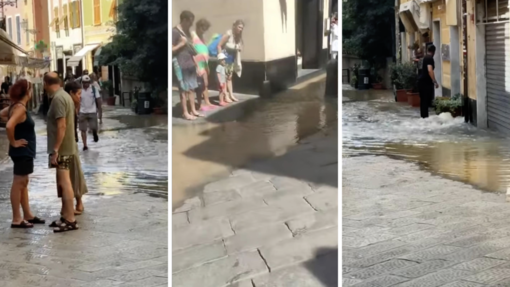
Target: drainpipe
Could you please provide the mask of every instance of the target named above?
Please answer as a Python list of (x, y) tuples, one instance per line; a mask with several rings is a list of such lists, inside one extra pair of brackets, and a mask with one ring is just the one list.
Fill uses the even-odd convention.
[[(82, 41), (81, 40), (82, 45), (82, 49), (85, 45), (85, 39), (84, 26), (83, 7), (83, 0), (79, 0), (80, 6), (80, 21)], [(82, 71), (89, 68), (87, 66), (88, 63), (87, 58), (88, 60), (88, 55), (85, 55), (84, 59), (82, 61), (86, 62), (83, 66)]]
[(467, 7), (467, 0), (462, 0), (461, 4), (462, 6), (462, 17), (463, 39), (463, 61), (464, 65), (463, 69), (464, 75), (464, 80), (463, 85), (464, 89), (463, 110), (465, 118), (465, 123), (472, 121), (471, 114), (471, 107), (468, 95), (468, 49), (467, 26), (468, 22)]
[(396, 61), (398, 64), (401, 60), (401, 56), (400, 37), (400, 30), (399, 11), (399, 0), (395, 0), (395, 55)]

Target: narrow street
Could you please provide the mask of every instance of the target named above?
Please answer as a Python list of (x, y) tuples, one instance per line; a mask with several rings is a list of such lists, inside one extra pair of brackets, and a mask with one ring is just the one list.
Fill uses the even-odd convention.
[[(168, 131), (167, 117), (137, 116), (127, 109), (113, 109), (106, 107), (99, 143), (90, 143), (88, 151), (79, 153), (90, 193), (84, 196), (85, 213), (77, 217), (81, 230), (56, 235), (46, 224), (27, 230), (10, 229), (11, 213), (9, 195), (12, 178), (12, 164), (6, 156), (7, 146), (5, 131), (1, 128), (0, 183), (0, 248), (1, 258), (0, 286), (164, 286), (168, 285), (168, 189), (167, 153)], [(37, 141), (37, 157), (35, 161), (35, 170), (29, 186), (30, 203), (35, 214), (49, 222), (59, 218), (60, 206), (55, 187), (55, 171), (47, 168), (45, 124), (43, 120), (36, 119)]]
[(344, 86), (343, 97), (343, 184), (343, 239), (343, 286), (402, 286), (449, 286), (510, 286), (510, 226), (508, 222), (510, 210), (505, 194), (509, 185), (510, 171), (508, 164), (510, 158), (509, 139), (464, 123), (464, 119), (433, 115), (427, 119), (420, 119), (418, 109), (410, 108), (408, 104), (395, 103), (391, 91), (353, 91)]
[(173, 286), (180, 287), (241, 287), (299, 286), (322, 287), (337, 286), (338, 233), (338, 164), (337, 101), (324, 99), (324, 78), (322, 77), (286, 91), (272, 99), (246, 98), (241, 102), (210, 115), (204, 121), (183, 123), (178, 119), (173, 118), (173, 184), (174, 188), (172, 230)]

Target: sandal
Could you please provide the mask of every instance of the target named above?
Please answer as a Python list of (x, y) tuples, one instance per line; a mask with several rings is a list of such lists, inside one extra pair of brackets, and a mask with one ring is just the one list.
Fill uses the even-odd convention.
[(45, 224), (46, 221), (45, 220), (40, 218), (36, 216), (34, 216), (34, 218), (27, 220), (26, 221), (32, 224)]
[[(67, 220), (63, 218), (61, 218), (61, 220), (57, 227), (53, 230), (55, 234), (56, 233), (59, 233), (69, 231), (78, 230), (79, 228), (77, 224), (77, 223), (76, 219), (75, 222), (70, 222)], [(57, 223), (56, 221), (55, 223)]]
[(11, 224), (11, 228), (16, 228), (20, 229), (33, 228), (34, 226), (33, 224), (24, 220), (21, 223), (17, 224)]
[[(74, 215), (83, 215), (81, 214), (85, 211), (84, 210), (80, 211), (75, 209), (74, 211)], [(60, 213), (61, 217), (63, 214), (61, 211)]]
[(62, 221), (63, 223), (64, 219), (62, 216), (59, 220), (56, 220), (52, 222), (49, 226), (50, 227), (58, 227), (61, 223)]

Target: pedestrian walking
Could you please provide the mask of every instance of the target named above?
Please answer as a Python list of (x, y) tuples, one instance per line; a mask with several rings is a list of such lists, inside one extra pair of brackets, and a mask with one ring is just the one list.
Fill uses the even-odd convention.
[[(34, 169), (34, 159), (36, 155), (36, 144), (35, 123), (27, 111), (26, 106), (32, 96), (32, 86), (27, 80), (23, 79), (17, 81), (14, 85), (10, 87), (10, 99), (12, 104), (0, 112), (1, 117), (7, 120), (6, 130), (9, 143), (9, 155), (14, 164), (13, 171), (13, 179), (10, 197), (13, 215), (11, 228), (31, 228), (36, 224), (44, 224), (45, 220), (39, 218), (33, 215), (30, 209), (28, 191), (29, 175), (33, 173)], [(23, 211), (23, 216), (21, 215), (20, 206)]]
[(88, 150), (87, 137), (87, 132), (89, 129), (92, 131), (94, 143), (99, 141), (98, 133), (98, 118), (100, 123), (102, 123), (102, 103), (101, 96), (98, 90), (91, 84), (90, 76), (86, 75), (82, 77), (82, 87), (80, 103), (79, 116), (78, 114), (79, 129), (81, 133), (84, 151)]
[[(72, 163), (70, 167), (71, 184), (72, 184), (75, 200), (76, 198), (76, 204), (74, 214), (77, 215), (81, 215), (84, 211), (84, 207), (82, 199), (82, 196), (88, 192), (83, 172), (81, 167), (81, 163), (78, 152), (72, 157)], [(64, 91), (70, 95), (75, 105), (74, 109), (75, 117), (75, 127), (76, 125), (77, 116), (80, 106), (80, 100), (82, 91), (82, 87), (76, 82), (69, 82), (64, 86)]]
[(339, 36), (338, 17), (336, 12), (332, 17), (331, 22), (331, 28), (329, 32), (330, 43), (331, 51), (330, 51), (332, 60), (333, 59), (338, 59), (339, 43)]
[[(196, 90), (198, 106), (201, 111), (207, 111), (213, 109), (217, 107), (210, 102), (208, 92), (209, 63), (209, 50), (204, 38), (204, 34), (208, 31), (210, 27), (210, 23), (205, 19), (200, 19), (196, 24), (196, 31), (192, 33), (193, 42), (197, 55), (194, 57), (197, 64), (198, 86)], [(202, 97), (205, 103), (202, 105)]]
[[(202, 117), (204, 116), (197, 111), (195, 105), (195, 98), (194, 91), (198, 88), (197, 67), (194, 57), (196, 53), (194, 46), (190, 29), (194, 22), (195, 17), (193, 13), (189, 11), (183, 11), (180, 16), (180, 24), (172, 29), (172, 49), (173, 59), (172, 59), (175, 75), (179, 83), (179, 89), (183, 114), (183, 118), (187, 120), (194, 120), (198, 117)], [(190, 106), (190, 111), (188, 111), (188, 101)]]
[(423, 58), (423, 62), (418, 82), (419, 91), (420, 99), (420, 113), (422, 118), (427, 118), (429, 115), (429, 108), (434, 98), (435, 89), (438, 89), (438, 84), (435, 78), (434, 72), (435, 66), (434, 59), (433, 59), (436, 49), (435, 45), (430, 45), (427, 50), (427, 55)]
[(232, 79), (234, 72), (240, 78), (242, 73), (241, 57), (241, 53), (243, 46), (243, 40), (242, 35), (244, 28), (244, 21), (238, 20), (233, 23), (232, 29), (228, 30), (222, 37), (218, 44), (217, 48), (218, 54), (222, 52), (227, 56), (226, 61), (226, 70), (227, 92), (226, 103), (237, 102), (238, 100), (234, 95), (233, 90), (233, 86)]
[(5, 95), (8, 95), (10, 87), (12, 86), (12, 84), (9, 76), (7, 76), (4, 78), (4, 82), (1, 85), (1, 93)]
[(56, 168), (57, 192), (58, 196), (62, 198), (62, 215), (60, 219), (52, 222), (49, 227), (54, 227), (54, 232), (61, 232), (77, 230), (78, 226), (75, 218), (73, 205), (74, 197), (74, 193), (71, 180), (70, 169), (73, 164), (73, 158), (77, 153), (77, 145), (74, 138), (74, 134), (73, 130), (74, 126), (74, 104), (70, 95), (61, 88), (61, 80), (56, 73), (50, 72), (44, 78), (44, 87), (47, 91), (50, 98), (51, 102), (47, 118), (47, 149), (49, 156), (49, 168)]
[(218, 65), (216, 69), (217, 76), (219, 88), (219, 105), (222, 106), (226, 106), (229, 104), (225, 101), (227, 92), (226, 89), (226, 67), (225, 69), (226, 61), (226, 55), (222, 53), (221, 52), (218, 56)]

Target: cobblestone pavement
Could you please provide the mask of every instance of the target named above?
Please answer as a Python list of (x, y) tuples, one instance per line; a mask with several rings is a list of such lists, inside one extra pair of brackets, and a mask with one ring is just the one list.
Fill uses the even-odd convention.
[[(80, 230), (55, 235), (48, 226), (40, 226), (26, 230), (10, 230), (11, 211), (9, 199), (9, 191), (12, 178), (12, 167), (9, 161), (0, 165), (0, 263), (0, 287), (43, 286), (167, 286), (168, 278), (168, 212), (167, 129), (167, 118), (140, 117), (132, 115), (129, 110), (108, 110), (105, 114), (104, 124), (99, 143), (89, 143), (90, 150), (80, 154), (90, 193), (84, 197), (85, 213), (77, 218)], [(35, 169), (29, 188), (31, 207), (35, 214), (50, 221), (59, 218), (60, 204), (56, 197), (54, 171), (47, 170), (46, 139), (44, 129), (39, 129), (37, 154)], [(38, 119), (36, 123), (38, 128), (45, 123)]]
[(456, 287), (510, 286), (510, 208), (503, 195), (499, 194), (482, 192), (468, 185), (436, 176), (422, 170), (417, 165), (380, 156), (360, 156), (343, 158), (343, 232), (342, 236), (343, 266), (343, 286), (364, 286), (433, 287), (437, 286)]
[(301, 287), (326, 287), (338, 285), (337, 263), (338, 253), (338, 209), (337, 205), (338, 193), (337, 183), (338, 169), (337, 126), (307, 139), (283, 155), (272, 159), (256, 162), (233, 172), (231, 176), (208, 184), (204, 187), (202, 195), (189, 200), (173, 214), (172, 281), (174, 287), (254, 287), (284, 286)]

